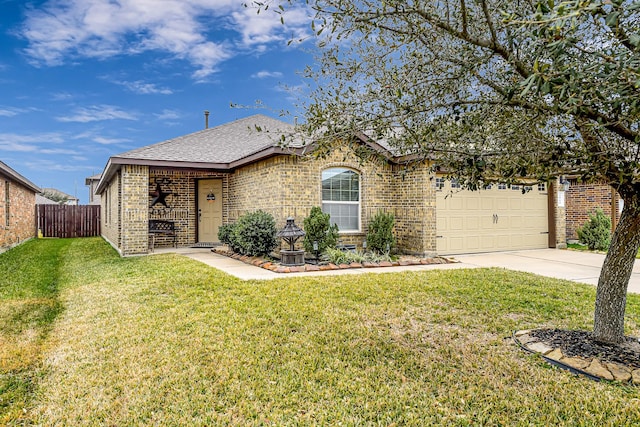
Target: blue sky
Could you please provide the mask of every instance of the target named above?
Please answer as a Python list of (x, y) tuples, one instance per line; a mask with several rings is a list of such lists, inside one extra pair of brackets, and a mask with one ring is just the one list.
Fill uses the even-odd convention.
[[(285, 17), (286, 26), (271, 12), (257, 14), (255, 9), (243, 7), (243, 0), (51, 0), (46, 1), (0, 0), (0, 159), (40, 187), (53, 187), (78, 197), (86, 204), (89, 190), (84, 183), (86, 177), (100, 172), (111, 155), (200, 130), (204, 127), (204, 110), (210, 110), (210, 127), (257, 113), (278, 117), (280, 110), (289, 110), (295, 116), (296, 98), (305, 85), (299, 73), (312, 59), (309, 43), (288, 45), (289, 40), (307, 37), (310, 15), (303, 9), (290, 9)], [(260, 100), (266, 108), (230, 108), (231, 103), (252, 106)]]

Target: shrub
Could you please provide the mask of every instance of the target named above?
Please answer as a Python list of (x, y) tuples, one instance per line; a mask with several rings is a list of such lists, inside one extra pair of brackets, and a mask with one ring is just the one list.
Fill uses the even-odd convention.
[(395, 246), (395, 239), (393, 235), (393, 229), (395, 220), (393, 214), (378, 211), (369, 224), (369, 228), (366, 239), (367, 239), (367, 244), (369, 249), (380, 254), (389, 252)]
[(241, 254), (253, 256), (264, 255), (268, 254), (277, 246), (276, 225), (273, 216), (263, 211), (259, 210), (258, 211), (246, 214), (240, 217), (234, 226), (231, 241), (238, 245)]
[(378, 263), (384, 261), (392, 261), (392, 258), (386, 254), (381, 255), (369, 252), (365, 253), (357, 251), (346, 251), (334, 248), (327, 248), (323, 255), (323, 259), (334, 264), (344, 264), (368, 262), (373, 262)]
[(609, 217), (605, 215), (601, 209), (597, 209), (595, 214), (589, 214), (589, 220), (587, 220), (583, 226), (577, 229), (578, 236), (581, 242), (588, 246), (589, 250), (606, 250), (609, 248), (611, 237), (611, 221)]
[(323, 258), (328, 261), (336, 265), (341, 264), (348, 264), (356, 262), (360, 263), (366, 261), (366, 257), (363, 253), (359, 252), (344, 251), (339, 249), (328, 247), (324, 253)]
[(226, 224), (219, 227), (218, 236), (219, 240), (223, 243), (227, 245), (232, 251), (240, 253), (241, 252), (241, 248), (237, 240), (236, 233), (236, 222), (231, 224)]
[(313, 244), (315, 240), (318, 244), (318, 253), (324, 253), (326, 249), (335, 247), (339, 236), (337, 225), (330, 225), (330, 214), (322, 212), (321, 207), (312, 207), (309, 217), (304, 219), (303, 224), (306, 235), (304, 237), (303, 244), (306, 251), (310, 253), (314, 253)]

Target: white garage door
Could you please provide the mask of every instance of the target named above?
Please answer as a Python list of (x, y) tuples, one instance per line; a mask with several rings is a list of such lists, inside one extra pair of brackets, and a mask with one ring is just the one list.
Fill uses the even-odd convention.
[(438, 179), (436, 184), (437, 188), (436, 207), (436, 240), (437, 252), (441, 255), (512, 250), (547, 248), (549, 235), (547, 201), (547, 190), (545, 186), (534, 185), (531, 190), (522, 195), (521, 187), (508, 188), (504, 185), (493, 185), (489, 189), (478, 191), (461, 190), (449, 181)]

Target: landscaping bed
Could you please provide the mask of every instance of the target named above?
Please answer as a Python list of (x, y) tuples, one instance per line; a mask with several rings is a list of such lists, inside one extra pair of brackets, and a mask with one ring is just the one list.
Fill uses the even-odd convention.
[(282, 265), (278, 259), (272, 258), (250, 256), (238, 254), (226, 248), (213, 248), (212, 252), (226, 256), (262, 268), (278, 273), (291, 273), (302, 272), (325, 271), (362, 268), (374, 268), (400, 266), (423, 265), (455, 263), (454, 260), (441, 257), (430, 257), (400, 256), (397, 260), (393, 261), (368, 262), (341, 264), (336, 264), (328, 262), (316, 264), (314, 263), (306, 263), (300, 266), (292, 266)]

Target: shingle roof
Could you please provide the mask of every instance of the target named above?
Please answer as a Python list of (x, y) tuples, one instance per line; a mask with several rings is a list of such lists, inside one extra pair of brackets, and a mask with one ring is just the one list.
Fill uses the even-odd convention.
[(36, 194), (36, 204), (40, 205), (45, 204), (53, 204), (58, 205), (59, 203), (45, 197), (40, 194)]
[(41, 189), (30, 181), (8, 166), (4, 162), (0, 161), (0, 173), (20, 183), (29, 189), (36, 193), (40, 193)]
[[(100, 194), (113, 175), (122, 165), (129, 164), (166, 167), (202, 168), (221, 171), (230, 171), (247, 164), (276, 155), (287, 154), (302, 154), (313, 145), (303, 140), (300, 134), (296, 134), (295, 126), (282, 121), (258, 114), (231, 122), (225, 124), (136, 149), (113, 156), (109, 159), (96, 190), (96, 194)], [(363, 135), (357, 137), (376, 150), (388, 153), (388, 149), (383, 145), (378, 144)], [(284, 146), (279, 146), (285, 136)]]
[[(113, 157), (121, 159), (129, 159), (197, 163), (228, 164), (277, 145), (282, 135), (291, 135), (294, 129), (293, 125), (262, 115), (256, 115), (211, 128), (126, 152)], [(294, 142), (293, 146), (298, 147), (302, 144)]]

